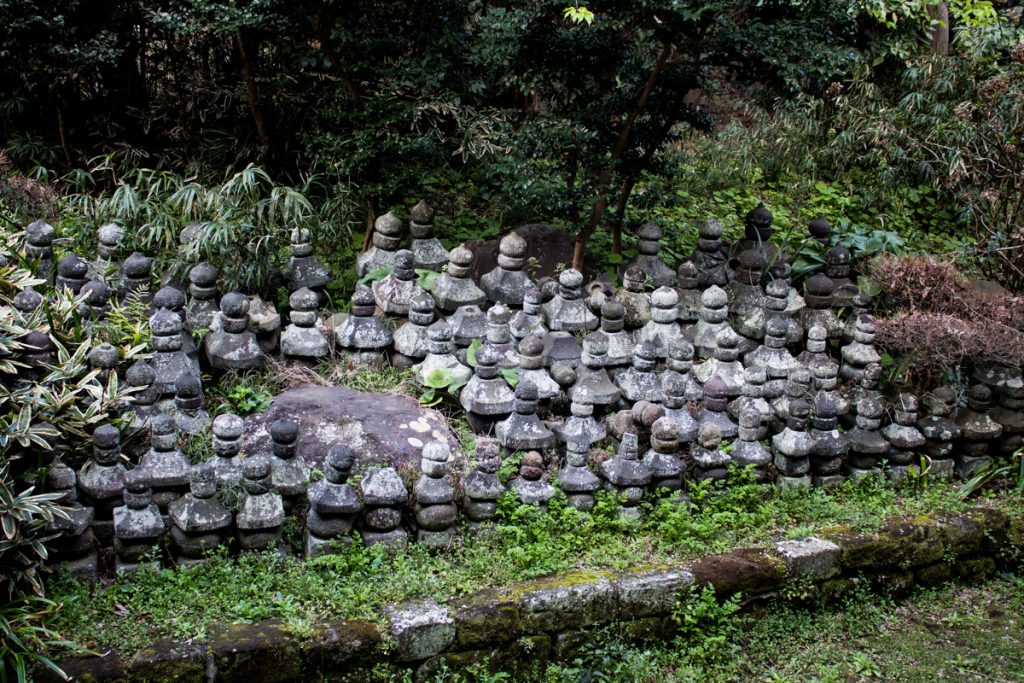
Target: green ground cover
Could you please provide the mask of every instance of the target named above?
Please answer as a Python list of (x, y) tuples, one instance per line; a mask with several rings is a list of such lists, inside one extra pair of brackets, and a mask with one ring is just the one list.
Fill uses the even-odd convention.
[[(848, 484), (834, 491), (815, 489), (782, 494), (754, 483), (751, 472), (734, 471), (726, 487), (703, 484), (691, 488), (692, 508), (653, 498), (645, 502), (646, 513), (642, 523), (628, 523), (617, 516), (615, 500), (605, 494), (593, 514), (580, 513), (556, 498), (547, 511), (517, 505), (506, 495), (493, 530), (447, 551), (432, 555), (415, 544), (396, 556), (357, 544), (337, 554), (308, 561), (269, 554), (249, 554), (234, 558), (218, 553), (202, 566), (168, 568), (118, 578), (108, 585), (94, 585), (59, 576), (49, 582), (49, 595), (63, 606), (52, 625), (67, 639), (88, 647), (112, 644), (126, 652), (158, 637), (203, 638), (217, 622), (249, 622), (278, 617), (297, 635), (307, 634), (316, 622), (327, 617), (378, 620), (381, 606), (415, 597), (432, 597), (442, 601), (481, 589), (574, 569), (620, 571), (635, 566), (676, 564), (690, 558), (743, 546), (766, 546), (774, 539), (805, 536), (839, 523), (863, 531), (877, 530), (888, 516), (960, 511), (967, 507), (954, 484), (936, 480), (913, 489), (896, 490), (882, 476)], [(976, 503), (1012, 510), (1021, 504), (1015, 494), (990, 494)], [(285, 531), (293, 546), (301, 542), (296, 526)]]

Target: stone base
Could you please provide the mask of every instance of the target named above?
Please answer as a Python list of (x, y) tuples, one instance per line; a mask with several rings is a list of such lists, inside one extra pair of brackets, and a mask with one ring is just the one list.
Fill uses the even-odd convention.
[(955, 462), (951, 459), (944, 459), (940, 460), (932, 460), (931, 469), (929, 474), (934, 477), (944, 477), (951, 478), (954, 476)]
[(853, 481), (858, 481), (864, 478), (876, 475), (881, 470), (875, 469), (865, 469), (850, 467), (846, 471), (846, 476)]
[(64, 561), (60, 563), (60, 569), (69, 573), (76, 578), (89, 580), (95, 579), (98, 574), (98, 557), (96, 552), (91, 552), (86, 555), (78, 559)]
[(886, 472), (887, 476), (894, 485), (898, 486), (906, 482), (906, 480), (910, 477), (912, 466), (896, 465), (887, 468)]
[(844, 476), (840, 474), (834, 474), (830, 475), (817, 475), (812, 478), (813, 485), (817, 487), (834, 488), (841, 487), (845, 480)]
[(418, 530), (416, 540), (428, 550), (441, 549), (448, 547), (455, 543), (458, 537), (456, 530), (453, 527), (448, 529), (439, 531), (434, 531), (423, 529)]
[(406, 548), (409, 542), (407, 532), (403, 529), (399, 528), (388, 532), (364, 530), (362, 536), (365, 545), (370, 546), (378, 544), (384, 544), (398, 550)]
[(806, 475), (801, 477), (792, 477), (780, 476), (777, 481), (779, 489), (784, 493), (788, 491), (804, 488), (809, 488), (812, 484), (812, 480), (810, 476)]
[(972, 477), (982, 468), (990, 464), (993, 460), (988, 456), (961, 456), (956, 459), (955, 469), (954, 469), (956, 476), (962, 479), (968, 479)]
[(304, 551), (306, 559), (311, 559), (318, 556), (337, 553), (342, 549), (350, 547), (352, 543), (351, 537), (346, 535), (327, 539), (318, 537), (308, 532), (305, 535)]
[(422, 362), (423, 358), (418, 358), (398, 353), (393, 351), (390, 356), (391, 365), (400, 369), (408, 369), (421, 362)]
[(156, 561), (135, 563), (122, 561), (118, 558), (115, 563), (117, 575), (128, 574), (132, 574), (145, 569), (153, 570), (158, 572), (161, 568), (161, 564)]

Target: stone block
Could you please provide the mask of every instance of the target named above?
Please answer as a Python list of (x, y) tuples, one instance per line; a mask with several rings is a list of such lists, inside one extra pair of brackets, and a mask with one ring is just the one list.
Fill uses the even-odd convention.
[(614, 618), (616, 601), (615, 591), (610, 581), (600, 575), (584, 572), (577, 572), (520, 584), (515, 588), (524, 630), (531, 633), (561, 631), (588, 625), (609, 622)]
[(453, 606), (452, 610), (456, 633), (455, 647), (461, 650), (478, 648), (487, 645), (512, 641), (522, 634), (518, 600), (500, 596), (497, 591), (489, 589), (469, 596)]
[(215, 663), (218, 681), (248, 683), (274, 683), (301, 679), (302, 667), (299, 647), (281, 623), (275, 620), (255, 624), (234, 624), (226, 627), (213, 638), (209, 648)]
[(694, 576), (690, 572), (682, 570), (655, 570), (628, 574), (611, 580), (617, 595), (618, 604), (617, 619), (632, 619), (654, 615), (671, 614), (681, 590), (693, 584)]
[(304, 666), (310, 680), (314, 679), (319, 672), (338, 672), (347, 670), (366, 661), (375, 653), (381, 641), (381, 636), (378, 626), (369, 622), (355, 621), (329, 621), (320, 625), (314, 638), (304, 648), (303, 654)]
[(963, 560), (959, 562), (954, 566), (953, 570), (958, 578), (970, 581), (980, 580), (989, 577), (995, 573), (996, 567), (995, 561), (992, 557), (983, 556)]
[(846, 530), (829, 534), (826, 538), (840, 546), (840, 563), (843, 569), (849, 571), (879, 571), (898, 567), (904, 569), (929, 565), (943, 558), (945, 547), (944, 539), (939, 526), (932, 518), (899, 518), (890, 520), (879, 533), (863, 533)]
[(397, 607), (389, 608), (385, 611), (389, 620), (388, 631), (395, 642), (394, 658), (400, 661), (415, 661), (427, 659), (443, 652), (455, 641), (456, 632), (454, 621), (450, 615), (448, 609), (432, 600), (405, 603)]
[(973, 556), (980, 552), (985, 540), (985, 531), (984, 516), (971, 512), (966, 512), (961, 514), (951, 515), (935, 520), (939, 526), (944, 542), (946, 554), (953, 557)]
[(914, 575), (915, 583), (922, 586), (931, 587), (941, 585), (949, 581), (952, 577), (952, 567), (948, 564), (944, 562), (934, 564), (915, 570)]
[[(97, 656), (82, 656), (59, 660), (58, 664), (72, 681), (91, 681), (120, 680), (125, 677), (125, 667), (116, 650), (109, 648), (104, 650)], [(54, 683), (66, 681), (48, 668), (37, 667), (34, 673), (34, 680), (40, 683)]]
[(509, 675), (511, 680), (539, 680), (549, 662), (552, 645), (552, 637), (545, 635), (536, 635), (521, 638), (503, 647), (471, 650), (445, 653), (429, 659), (420, 666), (416, 673), (416, 681), (434, 681), (438, 672), (443, 669), (455, 672), (462, 672), (479, 667), (485, 669), (491, 673), (504, 673)]
[(206, 674), (206, 657), (205, 648), (197, 644), (179, 641), (169, 638), (163, 638), (139, 649), (127, 666), (130, 680), (147, 681), (192, 681), (204, 679)]
[(816, 579), (826, 579), (838, 573), (839, 546), (829, 541), (812, 537), (799, 539), (780, 541), (774, 544), (776, 549), (787, 565), (789, 575), (794, 576), (809, 576)]
[(752, 596), (778, 589), (785, 583), (787, 564), (773, 551), (755, 548), (737, 549), (727, 554), (706, 556), (697, 561), (690, 569), (698, 586), (711, 585), (719, 596), (740, 593), (745, 596)]

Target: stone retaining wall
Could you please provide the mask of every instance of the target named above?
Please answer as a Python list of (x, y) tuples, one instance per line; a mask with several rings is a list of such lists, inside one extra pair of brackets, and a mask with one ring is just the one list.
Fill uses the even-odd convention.
[[(977, 508), (962, 514), (893, 518), (877, 533), (864, 533), (838, 527), (819, 537), (778, 541), (773, 548), (746, 548), (704, 557), (681, 567), (650, 567), (617, 574), (574, 572), (483, 591), (442, 605), (432, 601), (414, 601), (385, 609), (381, 625), (356, 621), (332, 621), (321, 624), (315, 637), (298, 640), (277, 621), (226, 626), (207, 642), (156, 641), (128, 658), (111, 649), (99, 657), (78, 657), (60, 663), (77, 681), (234, 681), (262, 683), (333, 678), (360, 681), (380, 680), (409, 668), (420, 678), (443, 666), (457, 670), (481, 661), (518, 675), (541, 669), (548, 660), (570, 657), (590, 640), (588, 630), (608, 625), (632, 637), (671, 637), (670, 615), (677, 600), (686, 600), (691, 589), (709, 585), (721, 596), (741, 593), (746, 602), (775, 596), (814, 595), (833, 600), (862, 582), (899, 593), (918, 585), (935, 585), (951, 579), (975, 580), (992, 574), (999, 567), (1016, 567), (1024, 547), (1024, 519), (994, 510)], [(39, 674), (38, 681), (57, 680), (51, 675)]]

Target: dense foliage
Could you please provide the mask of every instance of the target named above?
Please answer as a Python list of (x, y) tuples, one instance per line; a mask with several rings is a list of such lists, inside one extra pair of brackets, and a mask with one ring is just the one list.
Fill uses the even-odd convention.
[[(600, 227), (610, 223), (618, 252), (624, 210), (643, 171), (659, 168), (666, 145), (685, 130), (712, 132), (722, 103), (742, 95), (760, 103), (802, 91), (820, 96), (831, 81), (846, 78), (863, 65), (882, 64), (928, 33), (928, 3), (796, 0), (701, 2), (599, 0), (586, 6), (593, 23), (575, 22), (565, 16), (565, 2), (499, 3), (462, 0), (378, 2), (177, 0), (106, 2), (16, 0), (0, 6), (6, 33), (0, 40), (0, 111), (5, 146), (16, 163), (79, 168), (95, 155), (115, 153), (120, 168), (143, 166), (193, 175), (189, 168), (199, 161), (206, 181), (222, 183), (219, 169), (259, 162), (275, 176), (303, 185), (302, 174), (323, 173), (327, 179), (322, 195), (339, 182), (347, 185), (352, 213), (368, 220), (409, 196), (467, 192), (502, 223), (559, 219), (577, 230), (581, 245)], [(953, 3), (964, 21), (988, 2)], [(119, 175), (93, 179), (113, 190)]]

